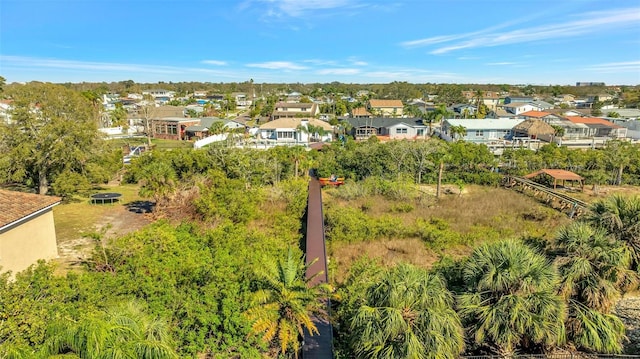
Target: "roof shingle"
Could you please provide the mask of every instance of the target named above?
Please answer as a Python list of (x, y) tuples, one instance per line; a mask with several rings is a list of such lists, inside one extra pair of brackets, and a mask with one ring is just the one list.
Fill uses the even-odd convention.
[(0, 188), (0, 228), (1, 228), (18, 221), (28, 216), (46, 208), (60, 203), (62, 199), (59, 197), (39, 195), (14, 191), (2, 190)]

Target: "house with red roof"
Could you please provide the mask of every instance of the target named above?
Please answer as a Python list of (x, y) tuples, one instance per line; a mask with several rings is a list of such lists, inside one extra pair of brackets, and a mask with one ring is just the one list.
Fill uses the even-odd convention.
[(548, 123), (550, 123), (558, 120), (562, 118), (557, 115), (544, 111), (530, 110), (532, 111), (527, 111), (519, 114), (517, 117), (526, 120), (539, 120)]
[(565, 118), (575, 124), (581, 124), (587, 126), (587, 137), (606, 137), (618, 139), (627, 137), (627, 128), (615, 124), (602, 118), (586, 117), (569, 116)]
[(57, 258), (58, 254), (53, 212), (53, 207), (61, 202), (61, 198), (6, 190), (0, 190), (0, 239), (0, 272), (12, 271), (12, 275), (25, 269), (39, 260), (48, 260)]

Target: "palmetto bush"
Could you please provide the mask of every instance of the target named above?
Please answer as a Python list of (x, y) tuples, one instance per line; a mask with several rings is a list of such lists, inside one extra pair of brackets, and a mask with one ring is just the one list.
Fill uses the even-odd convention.
[(477, 345), (484, 346), (501, 355), (513, 355), (517, 350), (536, 345), (545, 346), (554, 346), (562, 343), (565, 339), (564, 330), (565, 306), (561, 297), (557, 294), (558, 278), (556, 270), (546, 258), (520, 242), (513, 240), (505, 240), (498, 242), (482, 245), (474, 250), (463, 268), (463, 278), (466, 285), (466, 292), (460, 295), (458, 305), (464, 321), (467, 325), (469, 336)]

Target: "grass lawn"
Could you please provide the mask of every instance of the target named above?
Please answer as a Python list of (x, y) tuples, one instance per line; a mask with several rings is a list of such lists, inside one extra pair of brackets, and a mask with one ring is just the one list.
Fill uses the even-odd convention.
[(62, 242), (82, 237), (83, 233), (90, 232), (96, 229), (96, 225), (103, 216), (114, 210), (114, 206), (118, 206), (141, 199), (138, 195), (138, 185), (132, 184), (123, 184), (115, 186), (104, 186), (97, 189), (92, 193), (113, 192), (121, 193), (122, 197), (120, 202), (113, 204), (91, 204), (88, 197), (76, 196), (70, 201), (66, 202), (54, 207), (54, 217), (57, 237), (59, 242)]

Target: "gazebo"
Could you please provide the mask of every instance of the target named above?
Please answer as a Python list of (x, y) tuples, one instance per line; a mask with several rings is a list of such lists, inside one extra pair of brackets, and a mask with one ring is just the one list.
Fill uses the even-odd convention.
[(558, 181), (562, 181), (562, 186), (565, 187), (565, 182), (570, 181), (572, 186), (576, 181), (580, 186), (581, 191), (585, 190), (584, 189), (584, 179), (577, 174), (572, 172), (560, 169), (540, 169), (542, 170), (525, 175), (524, 178), (528, 179), (541, 178), (551, 178), (553, 181), (553, 188), (556, 189)]

